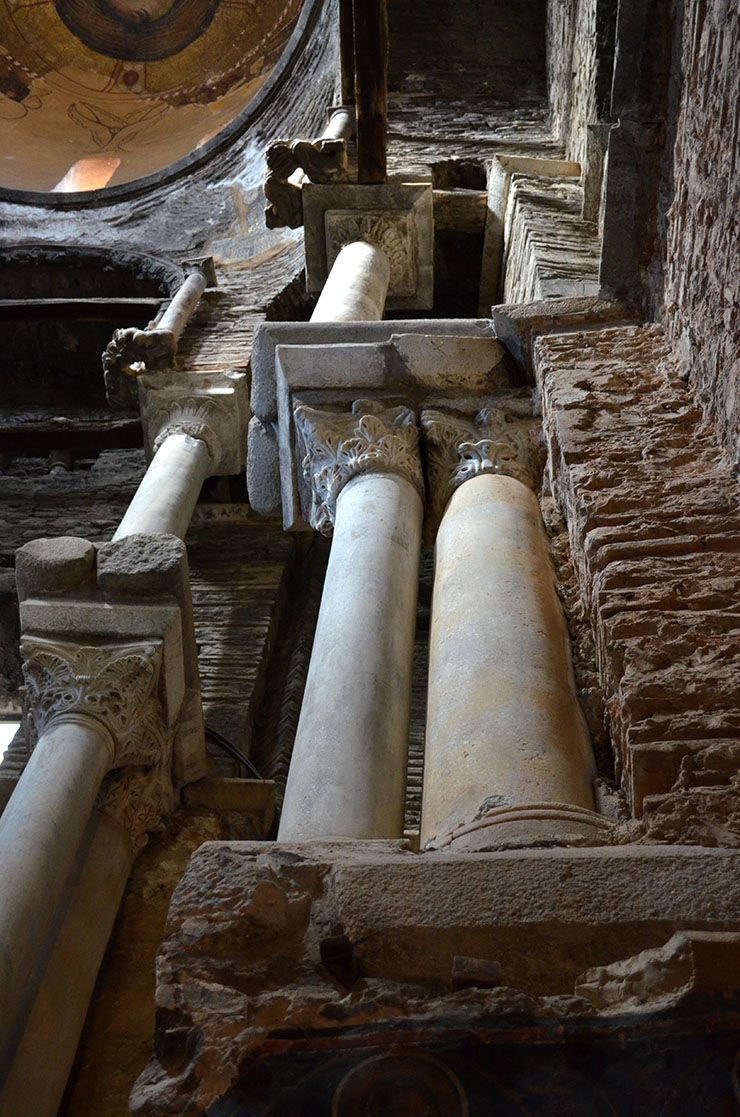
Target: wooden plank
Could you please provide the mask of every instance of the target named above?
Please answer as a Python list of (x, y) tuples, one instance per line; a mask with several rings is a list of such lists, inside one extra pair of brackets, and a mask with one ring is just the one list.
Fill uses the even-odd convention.
[(124, 312), (149, 318), (154, 317), (161, 306), (169, 300), (164, 298), (61, 298), (54, 299), (0, 300), (0, 320), (30, 321), (66, 319), (74, 319), (80, 321), (109, 321), (120, 316)]
[(339, 24), (342, 104), (352, 106), (355, 102), (355, 73), (353, 0), (339, 0)]
[(355, 56), (355, 94), (357, 113), (358, 183), (381, 183), (387, 180), (386, 134), (387, 126), (388, 26), (385, 0), (353, 0)]

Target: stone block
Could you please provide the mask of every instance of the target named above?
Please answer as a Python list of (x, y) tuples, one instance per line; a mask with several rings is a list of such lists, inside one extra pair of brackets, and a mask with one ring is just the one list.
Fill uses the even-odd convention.
[(19, 549), (16, 558), (16, 580), (19, 602), (29, 597), (48, 594), (61, 594), (73, 589), (78, 589), (91, 580), (95, 564), (95, 548), (92, 543), (78, 537), (62, 536), (61, 537), (33, 540)]
[(343, 246), (356, 240), (365, 240), (383, 249), (390, 261), (391, 275), (386, 306), (390, 309), (430, 309), (433, 304), (433, 263), (434, 243), (432, 187), (427, 185), (392, 183), (372, 185), (341, 184), (325, 185), (305, 183), (302, 191), (305, 238), (307, 291), (318, 294), (323, 287), (334, 260)]

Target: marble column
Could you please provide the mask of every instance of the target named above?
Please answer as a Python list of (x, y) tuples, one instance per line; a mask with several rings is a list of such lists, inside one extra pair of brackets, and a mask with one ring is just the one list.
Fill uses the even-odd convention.
[[(0, 1079), (6, 1075), (43, 980), (56, 923), (68, 908), (72, 868), (81, 850), (93, 807), (101, 794), (113, 815), (133, 785), (135, 806), (123, 814), (144, 817), (149, 828), (161, 817), (165, 783), (162, 776), (171, 765), (171, 743), (166, 732), (159, 696), (162, 641), (90, 646), (34, 636), (23, 636), (22, 647), (28, 730), (36, 745), (0, 821), (0, 1007)], [(112, 768), (132, 769), (113, 776), (108, 775)]]
[(485, 408), (473, 423), (439, 411), (421, 415), (428, 448), (430, 483), (443, 514), (437, 536), (431, 630), (427, 729), (421, 829), (421, 848), (450, 847), (454, 850), (485, 850), (519, 845), (587, 843), (602, 841), (608, 824), (594, 812), (592, 782), (595, 772), (589, 735), (577, 700), (567, 627), (557, 592), (539, 503), (531, 485), (534, 449), (532, 422), (507, 421), (503, 412)]
[(361, 400), (350, 414), (321, 412), (298, 405), (294, 419), (305, 449), (302, 472), (310, 490), (309, 522), (333, 540), (278, 835), (282, 842), (331, 837), (354, 838), (393, 838), (402, 835), (416, 602), (422, 519), (422, 481), (417, 450), (417, 430), (413, 413), (403, 407), (389, 409)]
[(183, 432), (174, 431), (163, 438), (113, 538), (114, 542), (131, 534), (157, 532), (175, 535), (183, 539), (186, 533), (203, 484), (210, 474), (213, 462), (205, 440)]
[(312, 322), (349, 321), (373, 321), (382, 319), (390, 278), (390, 264), (387, 256), (380, 247), (362, 241), (353, 241), (342, 248), (333, 264), (311, 318)]

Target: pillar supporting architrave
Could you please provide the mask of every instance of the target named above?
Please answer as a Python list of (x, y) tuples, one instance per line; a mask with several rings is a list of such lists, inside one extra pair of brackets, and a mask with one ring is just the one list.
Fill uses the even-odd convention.
[(423, 411), (421, 419), (428, 451), (430, 485), (441, 521), (436, 540), (431, 632), (426, 750), (422, 804), (421, 847), (478, 850), (545, 844), (591, 844), (606, 840), (609, 823), (595, 812), (592, 785), (595, 772), (590, 739), (577, 699), (566, 624), (557, 591), (539, 504), (532, 486), (537, 453), (532, 421), (511, 420), (503, 411), (485, 407), (472, 422), (442, 411)]
[(390, 280), (391, 266), (388, 257), (381, 247), (359, 239), (345, 245), (338, 254), (325, 283), (311, 317), (312, 322), (369, 321), (380, 321), (383, 317)]
[(295, 424), (304, 454), (301, 468), (312, 493), (309, 521), (315, 529), (334, 536), (283, 807), (278, 839), (288, 841), (330, 837), (357, 838), (390, 838), (402, 836), (418, 571), (421, 538), (423, 482), (418, 454), (418, 434), (414, 414), (405, 407), (385, 407), (377, 401), (357, 401), (351, 413), (321, 412), (300, 404), (295, 409)]

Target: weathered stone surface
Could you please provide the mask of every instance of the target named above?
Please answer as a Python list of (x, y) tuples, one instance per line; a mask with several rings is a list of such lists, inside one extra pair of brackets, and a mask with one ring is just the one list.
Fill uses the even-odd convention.
[(70, 536), (61, 536), (53, 538), (40, 539), (27, 543), (19, 550), (16, 560), (16, 581), (19, 601), (34, 596), (61, 593), (73, 589), (79, 589), (91, 576), (95, 563), (95, 548), (88, 540)]
[[(135, 1114), (204, 1113), (240, 1081), (240, 1069), (267, 1055), (266, 1039), (288, 1026), (341, 1045), (334, 1029), (389, 1025), (427, 1030), (457, 1023), (491, 1028), (495, 1021), (586, 1021), (594, 1016), (594, 1004), (571, 991), (585, 964), (604, 968), (647, 948), (660, 948), (676, 930), (696, 927), (714, 932), (737, 927), (737, 852), (643, 847), (475, 855), (413, 854), (400, 842), (280, 845), (210, 842), (197, 852), (173, 897), (165, 940), (158, 962), (156, 1055), (138, 1082), (131, 1101)], [(357, 976), (345, 973), (351, 991), (322, 962), (322, 944), (343, 935), (352, 953)], [(458, 991), (461, 958), (474, 959), (478, 978)], [(502, 988), (480, 988), (493, 981), (498, 963)]]
[(740, 124), (740, 26), (731, 6), (720, 0), (701, 4), (693, 0), (685, 5), (683, 21), (676, 23), (676, 53), (683, 77), (676, 108), (674, 149), (669, 153), (668, 188), (665, 201), (671, 205), (667, 212), (660, 265), (664, 272), (662, 303), (667, 333), (679, 359), (681, 372), (701, 394), (703, 404), (719, 428), (723, 443), (734, 460), (738, 461), (738, 431), (740, 427), (740, 398), (737, 391), (740, 372), (740, 280), (736, 263), (737, 216), (740, 205), (740, 176), (737, 172), (737, 147)]
[(535, 357), (553, 490), (569, 527), (574, 564), (594, 634), (607, 717), (621, 779), (638, 814), (645, 808), (649, 840), (738, 843), (727, 773), (712, 777), (712, 764), (705, 768), (714, 793), (677, 784), (682, 758), (707, 748), (721, 736), (734, 757), (740, 722), (736, 700), (739, 679), (736, 554), (740, 546), (740, 515), (735, 482), (713, 435), (674, 366), (659, 327), (623, 327), (596, 332), (552, 335), (535, 342)]
[(650, 949), (609, 966), (591, 969), (576, 980), (575, 993), (591, 1001), (596, 1008), (622, 1012), (631, 1009), (655, 1010), (659, 1008), (714, 997), (715, 1002), (737, 998), (740, 993), (740, 935), (736, 932), (713, 932), (679, 931), (662, 947)]

